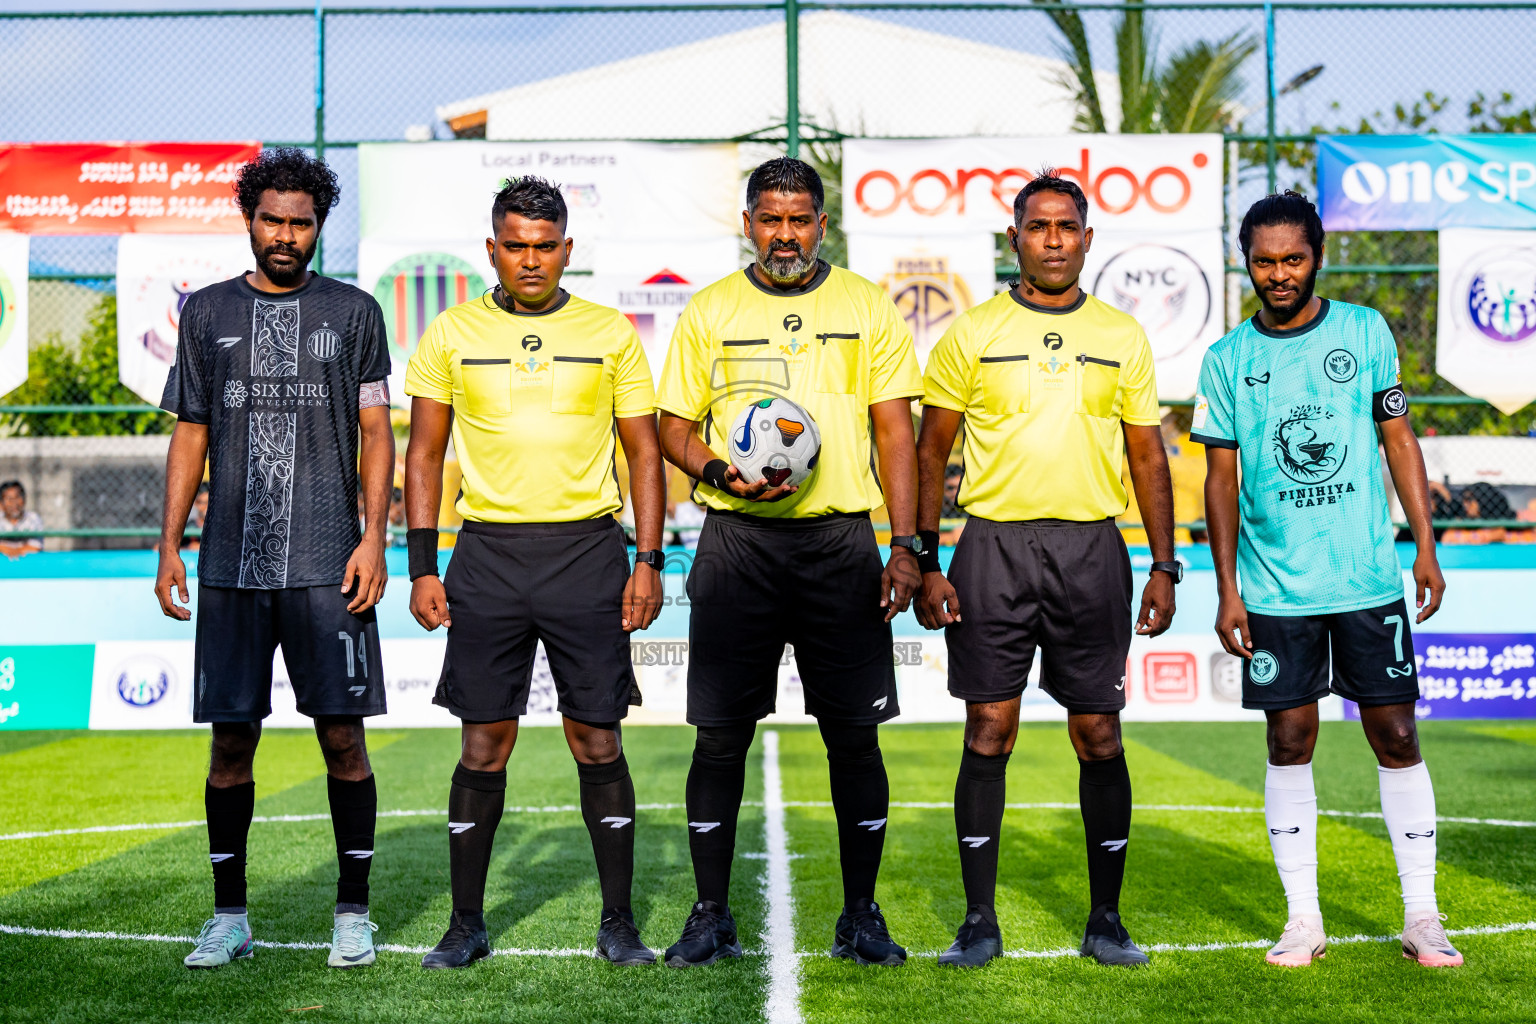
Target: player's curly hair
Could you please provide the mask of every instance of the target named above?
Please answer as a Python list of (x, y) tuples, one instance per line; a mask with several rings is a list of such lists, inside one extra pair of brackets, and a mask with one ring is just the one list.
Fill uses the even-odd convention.
[(823, 184), (819, 174), (810, 164), (794, 158), (780, 157), (761, 164), (749, 176), (746, 191), (746, 203), (749, 211), (754, 211), (763, 192), (773, 192), (787, 194), (807, 194), (811, 196), (815, 213), (819, 215), (823, 210), (825, 200)]
[(1325, 238), (1325, 230), (1315, 205), (1303, 195), (1289, 189), (1282, 193), (1271, 194), (1253, 204), (1243, 219), (1239, 232), (1239, 247), (1245, 258), (1249, 252), (1254, 231), (1261, 226), (1286, 225), (1302, 228), (1315, 258), (1320, 256)]
[(264, 149), (255, 160), (245, 165), (238, 174), (234, 187), (241, 210), (248, 219), (253, 217), (262, 193), (269, 189), (281, 192), (301, 192), (311, 196), (317, 219), (321, 224), (339, 201), (340, 191), (337, 176), (325, 163), (296, 148)]
[(1017, 194), (1013, 203), (1015, 227), (1021, 226), (1029, 197), (1044, 192), (1050, 192), (1064, 195), (1072, 200), (1082, 223), (1086, 225), (1088, 210), (1088, 201), (1080, 186), (1075, 182), (1063, 176), (1054, 167), (1043, 167)]

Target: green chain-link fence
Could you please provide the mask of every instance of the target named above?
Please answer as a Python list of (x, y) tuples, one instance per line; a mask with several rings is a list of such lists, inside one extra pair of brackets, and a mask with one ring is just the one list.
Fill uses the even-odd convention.
[[(900, 105), (863, 110), (847, 99), (900, 59), (904, 90), (918, 96), (971, 61), (1021, 55), (1055, 64), (1066, 106), (1037, 114), (1057, 130), (1219, 131), (1227, 135), (1229, 212), (1279, 186), (1314, 191), (1315, 136), (1327, 132), (1536, 131), (1536, 68), (1525, 55), (1536, 4), (1335, 4), (805, 3), (781, 1), (525, 8), (360, 8), (136, 13), (117, 10), (0, 15), (0, 84), (8, 101), (0, 115), (0, 139), (33, 142), (115, 139), (216, 140), (255, 138), (321, 152), (342, 178), (343, 201), (327, 224), (319, 269), (344, 279), (355, 274), (358, 223), (356, 146), (360, 141), (484, 137), (487, 119), (476, 98), (621, 61), (733, 43), (764, 59), (743, 68), (753, 99), (704, 81), (684, 94), (648, 96), (649, 115), (628, 122), (604, 108), (542, 111), (528, 139), (737, 140), (764, 156), (785, 150), (815, 161), (835, 185), (845, 136), (1018, 135), (1016, 111), (1042, 101), (998, 79), (986, 93), (990, 111), (904, 113)], [(29, 382), (0, 399), (0, 480), (19, 479), (54, 538), (48, 546), (144, 545), (157, 532), (165, 448), (172, 421), (117, 383), (113, 238), (38, 236), (31, 248)], [(1436, 234), (1429, 232), (1333, 234), (1320, 291), (1381, 309), (1397, 336), (1416, 429), (1425, 438), (1443, 526), (1475, 540), (1536, 518), (1536, 417), (1530, 407), (1510, 417), (1461, 393), (1435, 374)], [(1186, 453), (1187, 404), (1170, 402), (1169, 451)], [(1199, 529), (1198, 479), (1192, 478), (1177, 517)], [(1256, 308), (1241, 267), (1233, 267), (1241, 316)], [(1519, 439), (1529, 444), (1467, 446), (1468, 436)], [(824, 254), (843, 256), (835, 229)], [(1203, 95), (1192, 83), (1219, 82)]]

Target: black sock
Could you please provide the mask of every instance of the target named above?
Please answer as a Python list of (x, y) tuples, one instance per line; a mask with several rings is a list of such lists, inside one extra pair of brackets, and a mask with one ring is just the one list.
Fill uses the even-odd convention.
[(343, 780), (328, 775), (328, 799), (340, 870), (337, 889), (338, 912), (365, 913), (369, 899), (368, 879), (374, 851), (374, 838), (377, 808), (377, 793), (374, 775), (370, 774), (367, 778), (357, 781)]
[(460, 764), (455, 767), (449, 799), (450, 859), (451, 884), (454, 910), (461, 913), (482, 914), (486, 881), (495, 835), (505, 805), (506, 771), (488, 772), (472, 770)]
[(819, 725), (827, 749), (831, 795), (837, 821), (845, 908), (851, 909), (863, 901), (873, 901), (882, 854), (889, 800), (889, 786), (878, 741), (878, 726)]
[(246, 880), (247, 838), (253, 815), (255, 785), (253, 781), (226, 788), (215, 788), (210, 781), (205, 784), (205, 801), (210, 857), (214, 879), (214, 904), (217, 913), (244, 913), (246, 908)]
[(743, 726), (699, 727), (686, 789), (690, 853), (695, 875), (698, 900), (714, 902), (727, 908), (738, 815), (745, 785), (745, 763), (755, 732), (755, 722)]
[(621, 752), (615, 761), (604, 764), (577, 764), (580, 781), (580, 800), (583, 817), (590, 835), (597, 867), (605, 914), (611, 911), (629, 913), (634, 859), (635, 794), (625, 755)]
[[(1132, 810), (1132, 788), (1123, 751), (1114, 758), (1101, 761), (1080, 761), (1080, 806), (1085, 828), (1091, 906), (1089, 928), (1118, 936), (1121, 929), (1118, 919), (1118, 902), (1122, 885)], [(1106, 922), (1108, 914), (1116, 916)]]
[(982, 755), (965, 746), (962, 755), (955, 789), (954, 808), (962, 876), (967, 903), (967, 915), (979, 913), (991, 924), (996, 925), (995, 899), (999, 854), (1000, 834), (1006, 798), (1006, 769), (1010, 756), (1007, 752), (994, 756)]

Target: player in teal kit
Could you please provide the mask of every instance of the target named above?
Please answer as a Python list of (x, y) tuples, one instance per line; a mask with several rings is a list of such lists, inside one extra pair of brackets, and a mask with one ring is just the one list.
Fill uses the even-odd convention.
[(1418, 547), (1413, 573), (1421, 623), (1438, 609), (1445, 586), (1435, 555), (1428, 488), (1422, 455), (1409, 422), (1394, 337), (1377, 311), (1316, 296), (1313, 289), (1324, 249), (1324, 229), (1314, 206), (1302, 196), (1289, 191), (1256, 202), (1242, 222), (1239, 239), (1261, 310), (1209, 348), (1202, 370), (1190, 436), (1207, 447), (1206, 513), (1220, 596), (1216, 628), (1224, 648), (1244, 660), (1243, 704), (1267, 712), (1269, 761), (1265, 789), (1266, 824), (1289, 907), (1289, 923), (1266, 959), (1281, 966), (1305, 966), (1324, 953), (1326, 943), (1317, 889), (1316, 798), (1310, 763), (1318, 732), (1317, 701), (1331, 691), (1358, 703), (1365, 732), (1379, 762), (1381, 805), (1399, 870), (1405, 907), (1403, 955), (1429, 966), (1459, 966), (1463, 957), (1448, 943), (1435, 900), (1436, 818), (1433, 787), (1418, 749), (1414, 712), (1418, 683), (1410, 626), (1382, 477), (1379, 443)]

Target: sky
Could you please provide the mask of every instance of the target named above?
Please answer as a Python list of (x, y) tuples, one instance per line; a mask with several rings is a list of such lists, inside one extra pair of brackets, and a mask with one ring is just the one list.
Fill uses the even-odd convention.
[[(193, 0), (157, 0), (143, 4), (87, 0), (44, 5), (0, 0), (0, 140), (209, 139), (308, 140), (315, 134), (313, 16), (262, 13), (305, 5), (257, 0), (224, 6), (242, 11), (240, 17), (5, 18), (17, 11), (205, 11), (218, 6)], [(513, 14), (347, 14), (345, 5), (328, 4), (325, 121), (329, 139), (402, 139), (410, 125), (431, 124), (439, 104), (773, 21), (775, 12), (542, 13), (532, 4)], [(1536, 66), (1527, 53), (1536, 9), (1507, 6), (1486, 11), (1381, 9), (1277, 12), (1275, 40), (1277, 83), (1320, 63), (1325, 69), (1315, 80), (1277, 103), (1280, 131), (1305, 131), (1312, 123), (1345, 124), (1430, 90), (1450, 95), (1458, 112), (1477, 91), (1513, 91), (1525, 106), (1536, 102)], [(1059, 52), (1059, 36), (1041, 12), (895, 9), (860, 14), (1052, 57)], [(1258, 10), (1162, 10), (1153, 15), (1162, 54), (1193, 41), (1249, 32), (1262, 40), (1263, 22)], [(39, 240), (33, 256), (69, 270), (111, 272), (111, 248), (79, 240)], [(348, 270), (355, 250), (356, 207), (345, 197), (329, 227), (328, 271)], [(1261, 50), (1245, 67), (1246, 130), (1263, 131), (1264, 69)], [(1097, 66), (1113, 67), (1113, 13), (1085, 14)], [(355, 196), (355, 154), (341, 148), (329, 152), (348, 196)], [(850, 54), (847, 66), (831, 73), (857, 75), (859, 62), (880, 57)], [(1027, 102), (999, 82), (996, 102)], [(913, 89), (943, 68), (914, 69)], [(1441, 129), (1459, 128), (1460, 116), (1446, 116)], [(686, 97), (657, 96), (656, 103), (686, 103)], [(456, 0), (461, 8), (495, 5)], [(372, 7), (411, 6), (374, 0)]]

